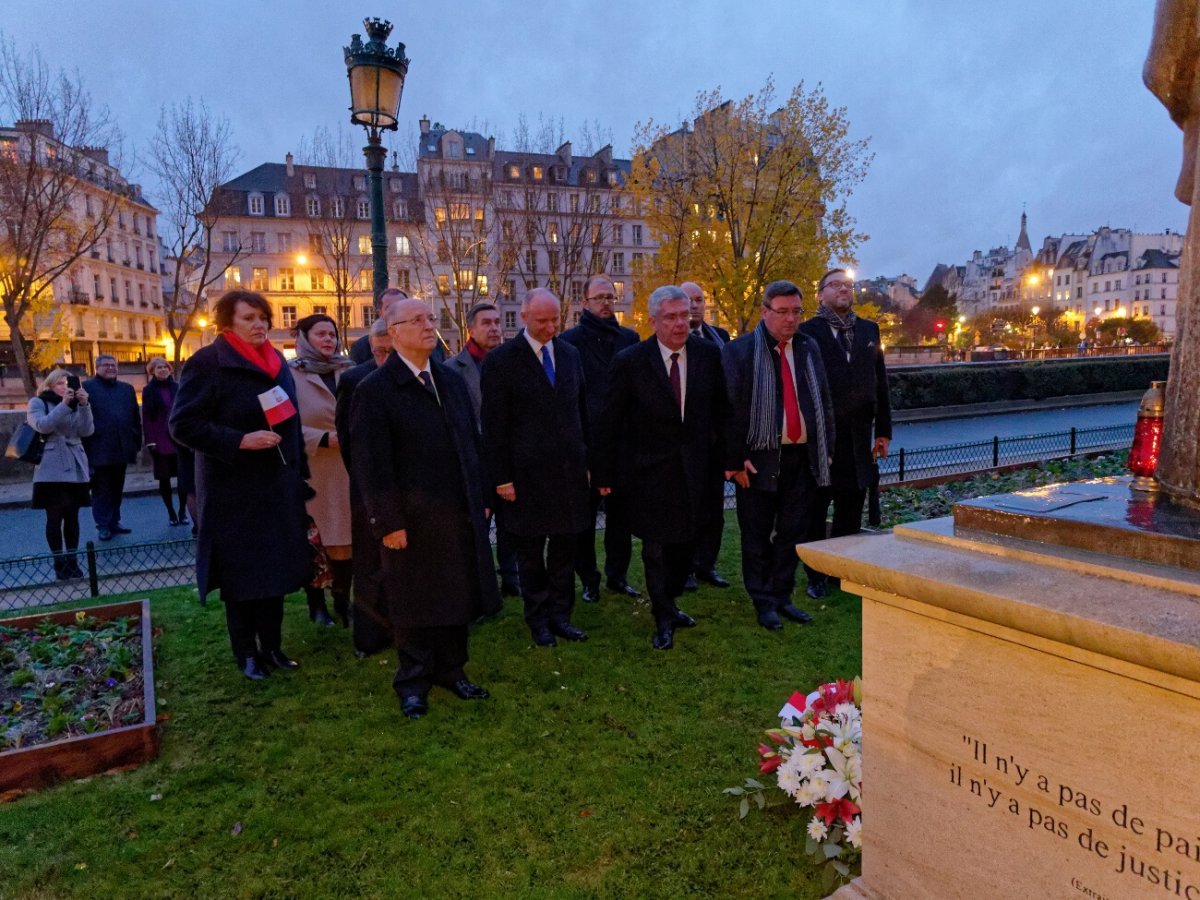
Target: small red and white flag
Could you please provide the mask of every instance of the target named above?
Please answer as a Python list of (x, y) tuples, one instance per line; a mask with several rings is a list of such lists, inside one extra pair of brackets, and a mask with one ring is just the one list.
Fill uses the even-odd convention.
[(283, 388), (276, 386), (258, 395), (258, 399), (266, 417), (268, 425), (273, 427), (297, 414), (296, 408)]
[(789, 723), (794, 719), (798, 719), (802, 717), (804, 711), (807, 707), (808, 698), (805, 695), (795, 691), (780, 710), (779, 716), (785, 723)]

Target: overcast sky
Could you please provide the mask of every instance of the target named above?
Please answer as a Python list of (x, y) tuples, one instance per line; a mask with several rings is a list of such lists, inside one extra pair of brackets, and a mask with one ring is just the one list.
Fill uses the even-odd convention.
[(1145, 231), (1185, 228), (1187, 209), (1172, 197), (1181, 153), (1180, 132), (1140, 81), (1153, 18), (1152, 0), (812, 0), (611, 2), (460, 0), (455, 3), (365, 1), (359, 5), (325, 0), (124, 0), (65, 4), (39, 0), (0, 0), (0, 28), (20, 46), (37, 45), (52, 66), (78, 67), (96, 99), (112, 108), (134, 152), (143, 149), (163, 104), (191, 95), (228, 116), (241, 154), (240, 172), (283, 157), (319, 126), (335, 128), (347, 117), (348, 93), (342, 49), (367, 15), (391, 19), (412, 60), (400, 113), (411, 135), (421, 114), (452, 127), (481, 126), (509, 135), (519, 115), (563, 117), (570, 139), (587, 120), (609, 127), (617, 154), (626, 157), (637, 121), (679, 122), (692, 112), (696, 91), (720, 87), (728, 98), (756, 92), (772, 73), (783, 95), (796, 82), (821, 83), (833, 104), (847, 107), (854, 137), (869, 137), (876, 158), (866, 181), (850, 201), (850, 210), (870, 239), (859, 251), (861, 276), (913, 274), (922, 284), (936, 262), (962, 262), (975, 250), (1014, 243), (1024, 205), (1035, 250), (1047, 233), (1087, 232), (1103, 224)]

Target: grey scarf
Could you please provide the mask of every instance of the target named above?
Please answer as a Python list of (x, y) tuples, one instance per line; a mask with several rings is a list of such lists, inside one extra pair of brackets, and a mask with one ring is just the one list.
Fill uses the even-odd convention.
[(839, 343), (848, 359), (851, 353), (854, 325), (857, 319), (856, 315), (852, 309), (848, 311), (845, 317), (840, 316), (837, 312), (822, 304), (817, 307), (817, 316), (825, 321), (833, 329)]
[(288, 362), (293, 369), (300, 371), (312, 372), (320, 376), (345, 369), (353, 365), (353, 361), (348, 357), (340, 353), (340, 344), (332, 357), (326, 358), (315, 349), (302, 331), (296, 331), (296, 357)]
[[(776, 366), (773, 356), (774, 352), (768, 342), (765, 322), (761, 321), (754, 331), (754, 359), (748, 444), (751, 450), (778, 449), (780, 445), (780, 432), (778, 408), (779, 398), (776, 388)], [(828, 438), (825, 428), (825, 410), (811, 353), (804, 353), (804, 380), (816, 414), (809, 432), (808, 440), (816, 439), (818, 455), (817, 485), (824, 487), (830, 485)], [(801, 354), (794, 350), (792, 358), (799, 360)]]

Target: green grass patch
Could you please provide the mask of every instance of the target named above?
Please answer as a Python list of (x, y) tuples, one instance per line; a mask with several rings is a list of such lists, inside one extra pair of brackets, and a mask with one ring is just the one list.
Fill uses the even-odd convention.
[(472, 633), (470, 676), (493, 692), (491, 700), (467, 703), (435, 688), (428, 717), (414, 723), (403, 718), (391, 688), (392, 654), (355, 660), (347, 631), (312, 626), (300, 595), (287, 602), (284, 649), (302, 661), (301, 670), (252, 685), (233, 666), (220, 602), (201, 607), (192, 588), (152, 593), (159, 714), (165, 718), (161, 757), (136, 771), (65, 784), (0, 807), (0, 897), (136, 896), (141, 897), (540, 897), (821, 896), (820, 875), (801, 854), (804, 822), (787, 807), (738, 821), (736, 804), (720, 792), (755, 773), (756, 740), (790, 692), (861, 671), (860, 611), (857, 599), (838, 592), (810, 611), (817, 622), (772, 633), (758, 627), (737, 573), (737, 534), (730, 518), (722, 567), (735, 587), (686, 595), (680, 603), (701, 625), (679, 633), (673, 652), (651, 650), (648, 607), (604, 591), (599, 605), (578, 604), (575, 619), (592, 640), (548, 650), (532, 647), (517, 601)]

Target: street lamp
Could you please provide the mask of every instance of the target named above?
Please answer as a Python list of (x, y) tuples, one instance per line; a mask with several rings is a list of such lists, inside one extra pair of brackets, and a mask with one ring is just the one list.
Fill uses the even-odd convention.
[(359, 34), (353, 34), (350, 45), (344, 49), (351, 94), (351, 123), (364, 126), (368, 132), (368, 144), (364, 149), (369, 178), (369, 199), (371, 218), (371, 240), (373, 264), (373, 298), (377, 308), (380, 296), (388, 285), (387, 254), (387, 239), (384, 215), (382, 175), (387, 153), (381, 142), (380, 131), (398, 129), (398, 111), (409, 62), (402, 42), (393, 50), (386, 47), (386, 41), (392, 30), (392, 23), (378, 18), (367, 18), (363, 23), (369, 39), (364, 45)]

